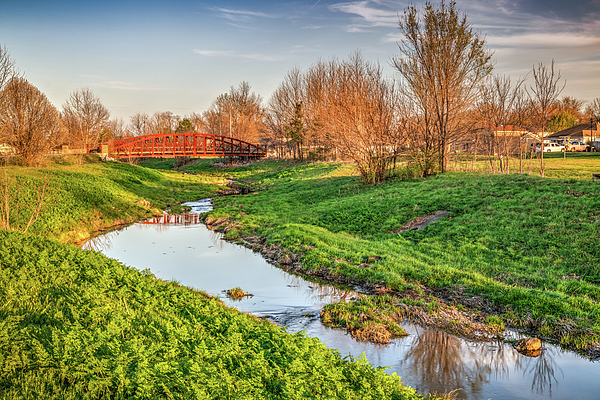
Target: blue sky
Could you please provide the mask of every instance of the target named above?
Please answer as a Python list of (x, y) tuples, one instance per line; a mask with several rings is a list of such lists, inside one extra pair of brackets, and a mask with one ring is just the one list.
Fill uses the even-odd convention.
[[(89, 87), (109, 109), (113, 116), (126, 118), (137, 112), (171, 111), (179, 115), (204, 111), (217, 96), (245, 80), (266, 100), (294, 64), (304, 69), (318, 59), (342, 58), (359, 49), (367, 59), (380, 62), (389, 76), (395, 76), (389, 60), (397, 54), (398, 19), (409, 2), (392, 0), (334, 1), (327, 0), (267, 1), (126, 1), (56, 1), (0, 0), (0, 44), (4, 45), (30, 82), (42, 90), (58, 108), (75, 88)], [(587, 100), (600, 96), (600, 0), (561, 1), (557, 0), (469, 0), (457, 2), (458, 8), (468, 14), (468, 21), (487, 38), (489, 49), (494, 50), (495, 72), (523, 77), (537, 63), (549, 64), (553, 58), (568, 82), (563, 94)]]

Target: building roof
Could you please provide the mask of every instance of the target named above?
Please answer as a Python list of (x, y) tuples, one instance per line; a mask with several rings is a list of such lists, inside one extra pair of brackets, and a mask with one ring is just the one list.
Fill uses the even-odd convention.
[(514, 125), (501, 125), (497, 126), (493, 126), (488, 128), (496, 132), (527, 132), (527, 130), (521, 127)]
[(546, 137), (548, 138), (569, 137), (583, 137), (583, 130), (590, 130), (590, 123), (583, 123), (572, 127), (552, 134)]

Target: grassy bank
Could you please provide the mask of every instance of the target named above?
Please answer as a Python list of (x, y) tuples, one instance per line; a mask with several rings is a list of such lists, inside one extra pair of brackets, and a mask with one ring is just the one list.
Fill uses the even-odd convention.
[[(270, 242), (302, 255), (303, 268), (337, 279), (383, 286), (402, 292), (423, 292), (428, 288), (450, 300), (480, 310), (499, 313), (502, 324), (528, 329), (544, 337), (559, 339), (564, 344), (583, 349), (600, 340), (600, 249), (598, 242), (600, 211), (600, 182), (590, 180), (541, 178), (527, 175), (494, 175), (455, 172), (428, 178), (405, 181), (391, 181), (375, 186), (365, 186), (353, 175), (352, 168), (341, 164), (294, 164), (266, 160), (249, 166), (225, 170), (235, 179), (248, 181), (256, 188), (269, 188), (252, 195), (216, 199), (213, 217), (234, 220), (241, 227), (228, 233), (231, 238), (246, 234), (268, 237)], [(410, 220), (432, 214), (440, 209), (450, 212), (444, 219), (420, 231), (400, 231)], [(596, 155), (591, 165), (572, 164), (572, 171), (588, 170), (600, 162)], [(187, 168), (192, 171), (212, 172), (206, 164), (201, 163)], [(375, 263), (365, 262), (372, 256), (378, 257)], [(212, 174), (221, 174), (226, 171), (213, 170)], [(589, 164), (590, 157), (581, 157)]]
[[(403, 386), (399, 378), (372, 367), (364, 360), (345, 359), (319, 342), (302, 334), (289, 334), (279, 327), (224, 306), (219, 300), (177, 284), (158, 280), (148, 272), (141, 272), (95, 252), (60, 242), (75, 242), (100, 229), (136, 220), (170, 205), (174, 208), (181, 202), (210, 196), (225, 179), (218, 176), (185, 175), (180, 172), (159, 171), (128, 165), (91, 159), (83, 165), (55, 158), (53, 164), (41, 169), (6, 167), (4, 177), (12, 177), (20, 196), (12, 201), (33, 202), (38, 187), (49, 181), (52, 199), (27, 234), (0, 230), (0, 399), (61, 398), (156, 398), (271, 399), (330, 398), (402, 399), (421, 398), (414, 390)], [(13, 215), (12, 225), (19, 224)]]
[(36, 204), (36, 189), (47, 181), (49, 185), (46, 205), (37, 222), (28, 231), (66, 242), (77, 242), (102, 229), (139, 220), (150, 215), (160, 213), (167, 207), (178, 208), (180, 203), (208, 197), (226, 181), (222, 178), (184, 175), (180, 172), (168, 171), (160, 171), (114, 162), (101, 162), (96, 156), (91, 156), (82, 164), (78, 164), (76, 158), (52, 158), (46, 168), (27, 168), (15, 166), (4, 167), (9, 178), (13, 178), (14, 186), (11, 191), (18, 195), (13, 199), (12, 226), (17, 226), (17, 217), (22, 221), (27, 219), (30, 211), (25, 207), (21, 207), (20, 217), (14, 210), (14, 203), (21, 199), (25, 204)]

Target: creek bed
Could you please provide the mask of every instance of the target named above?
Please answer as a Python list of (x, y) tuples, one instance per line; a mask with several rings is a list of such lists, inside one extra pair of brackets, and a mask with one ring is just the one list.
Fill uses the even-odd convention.
[[(465, 399), (600, 399), (600, 364), (545, 342), (540, 357), (530, 358), (516, 352), (511, 345), (500, 342), (471, 342), (435, 329), (420, 327), (406, 322), (403, 326), (410, 336), (395, 340), (386, 347), (357, 341), (343, 331), (325, 327), (320, 323), (319, 314), (323, 305), (343, 299), (348, 300), (358, 295), (351, 289), (312, 282), (286, 272), (270, 264), (258, 254), (244, 247), (221, 240), (221, 235), (207, 229), (199, 217), (199, 213), (210, 210), (210, 200), (203, 201), (186, 203), (192, 207), (192, 213), (176, 216), (167, 214), (99, 236), (87, 243), (84, 248), (95, 249), (126, 264), (141, 269), (148, 269), (158, 278), (169, 280), (219, 296), (228, 305), (260, 317), (266, 317), (283, 326), (290, 332), (306, 331), (308, 336), (317, 337), (329, 347), (338, 351), (343, 356), (364, 357), (375, 366), (387, 367), (387, 373), (396, 372), (406, 385), (412, 386), (422, 393), (436, 392), (441, 393), (458, 389), (457, 398)], [(237, 301), (226, 298), (226, 290), (237, 287), (254, 295)]]

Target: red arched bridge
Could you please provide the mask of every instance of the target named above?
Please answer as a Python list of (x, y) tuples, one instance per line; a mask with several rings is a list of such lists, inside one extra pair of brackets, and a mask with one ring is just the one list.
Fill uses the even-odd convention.
[(223, 136), (201, 133), (170, 133), (168, 134), (157, 134), (141, 136), (115, 141), (111, 146), (111, 151), (121, 157), (175, 157), (188, 156), (199, 157), (203, 156), (240, 157), (266, 157), (266, 147), (233, 138)]

